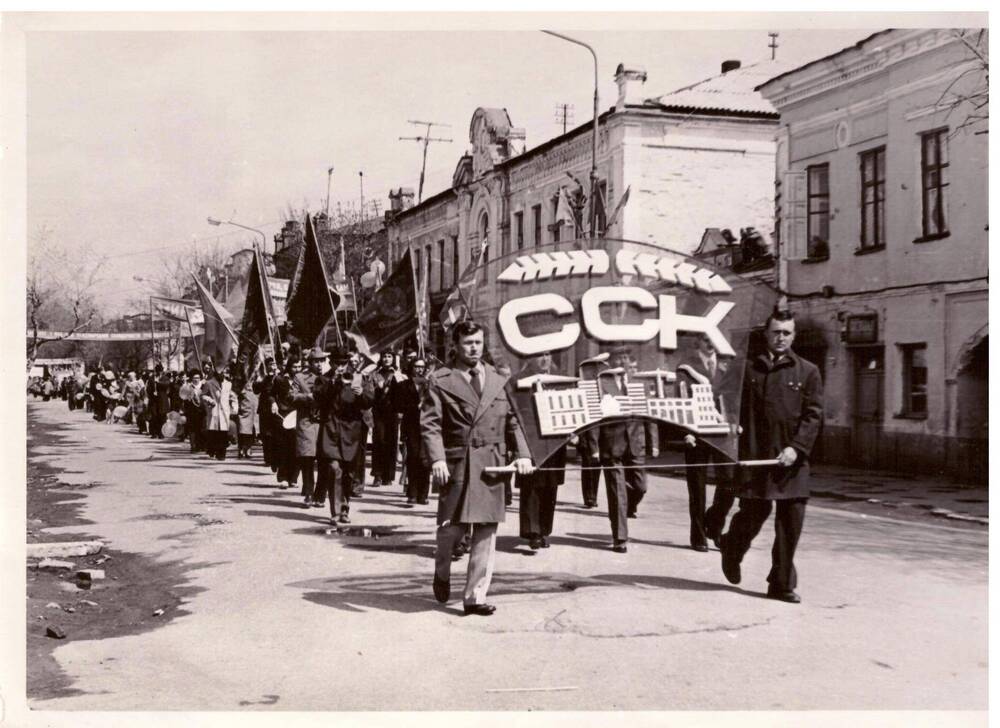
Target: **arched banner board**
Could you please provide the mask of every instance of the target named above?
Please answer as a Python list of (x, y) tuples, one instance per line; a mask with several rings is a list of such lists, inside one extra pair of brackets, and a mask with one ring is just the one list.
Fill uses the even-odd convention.
[(498, 257), (480, 266), (471, 318), (487, 327), (487, 352), (495, 365), (511, 369), (506, 387), (520, 418), (535, 464), (540, 464), (577, 435), (624, 420), (643, 429), (647, 445), (656, 445), (660, 456), (652, 458), (647, 447), (647, 464), (663, 465), (683, 463), (685, 434), (736, 461), (741, 388), (751, 331), (761, 325), (776, 303), (776, 294), (766, 286), (694, 258), (648, 243), (604, 239), (564, 241)]

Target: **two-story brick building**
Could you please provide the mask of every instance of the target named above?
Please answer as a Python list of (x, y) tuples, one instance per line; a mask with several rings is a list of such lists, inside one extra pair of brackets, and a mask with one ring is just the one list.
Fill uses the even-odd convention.
[[(777, 112), (754, 88), (786, 68), (771, 60), (741, 67), (738, 61), (726, 61), (720, 74), (669, 94), (651, 97), (644, 92), (646, 72), (619, 65), (615, 76), (619, 91), (615, 106), (600, 115), (596, 162), (603, 205), (598, 205), (598, 232), (605, 237), (648, 242), (689, 254), (696, 252), (707, 228), (757, 228), (767, 245), (773, 229), (773, 176)], [(485, 280), (492, 281), (500, 269), (498, 260), (549, 243), (582, 235), (580, 194), (589, 192), (593, 124), (588, 123), (527, 150), (524, 131), (515, 127), (506, 109), (478, 108), (472, 116), (469, 132), (470, 150), (457, 163), (451, 187), (396, 215), (387, 222), (391, 260), (397, 261), (409, 246), (419, 262), (428, 260), (432, 310), (432, 336), (441, 349), (441, 330), (436, 326), (438, 308), (461, 272), (477, 255), (484, 240), (489, 242)], [(497, 299), (490, 285), (480, 291), (488, 315)], [(628, 189), (629, 199), (612, 223), (608, 219)]]
[(826, 383), (826, 419), (820, 457), (840, 463), (917, 472), (950, 472), (961, 478), (987, 478), (988, 176), (986, 125), (969, 99), (985, 91), (987, 68), (975, 49), (986, 49), (986, 32), (943, 29), (908, 29), (881, 31), (847, 49), (768, 80), (758, 89), (781, 115), (776, 155), (779, 229), (779, 280), (800, 320), (801, 353), (820, 364)]

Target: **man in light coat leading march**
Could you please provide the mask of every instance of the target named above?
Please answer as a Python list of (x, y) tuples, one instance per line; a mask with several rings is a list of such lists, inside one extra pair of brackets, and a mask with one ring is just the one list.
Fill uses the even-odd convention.
[(486, 467), (506, 465), (501, 449), (505, 441), (508, 449), (516, 455), (513, 465), (518, 475), (528, 475), (534, 470), (525, 436), (504, 387), (505, 379), (490, 365), (483, 362), (484, 332), (480, 325), (470, 321), (462, 321), (453, 326), (452, 337), (457, 352), (454, 366), (440, 368), (429, 376), (427, 395), (420, 410), (424, 447), (431, 465), (432, 478), (440, 487), (434, 583), (434, 594), (439, 603), (447, 602), (450, 596), (450, 574), (454, 544), (472, 524), (472, 539), (463, 601), (465, 614), (489, 616), (496, 608), (486, 602), (494, 563), (497, 526), (505, 517), (504, 485), (510, 474), (486, 472)]

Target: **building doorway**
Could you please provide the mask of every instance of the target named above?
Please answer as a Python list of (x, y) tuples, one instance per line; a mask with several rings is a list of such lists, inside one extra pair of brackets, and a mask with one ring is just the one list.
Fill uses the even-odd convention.
[(987, 482), (988, 475), (988, 335), (984, 337), (968, 349), (962, 358), (961, 365), (957, 378), (956, 434), (961, 457), (955, 468), (957, 474), (961, 479), (976, 482)]
[(883, 429), (884, 409), (884, 347), (861, 347), (853, 351), (853, 417), (851, 439), (851, 452), (853, 464), (857, 467), (875, 468), (878, 463)]

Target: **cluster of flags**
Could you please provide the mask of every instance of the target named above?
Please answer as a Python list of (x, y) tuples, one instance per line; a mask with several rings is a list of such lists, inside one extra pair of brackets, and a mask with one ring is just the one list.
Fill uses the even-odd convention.
[[(151, 315), (187, 325), (194, 340), (199, 365), (203, 362), (229, 362), (234, 356), (240, 371), (249, 379), (265, 356), (274, 356), (280, 363), (282, 352), (279, 329), (280, 324), (305, 347), (345, 346), (349, 339), (361, 353), (374, 358), (379, 352), (394, 347), (415, 333), (421, 345), (430, 338), (430, 259), (426, 256), (417, 270), (412, 251), (408, 250), (386, 279), (378, 281), (374, 294), (362, 311), (357, 312), (354, 288), (346, 275), (343, 237), (332, 267), (323, 255), (311, 216), (306, 218), (304, 242), (291, 280), (269, 278), (260, 250), (255, 246), (247, 281), (239, 283), (238, 296), (231, 296), (242, 310), (236, 315), (219, 302), (198, 278), (193, 275), (198, 300), (174, 299), (155, 296), (150, 298)], [(479, 285), (479, 272), (487, 253), (486, 243), (469, 263), (443, 303), (439, 323), (446, 330), (473, 314)], [(343, 331), (335, 312), (353, 309), (358, 314), (351, 328)]]

